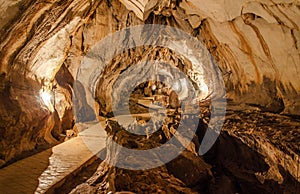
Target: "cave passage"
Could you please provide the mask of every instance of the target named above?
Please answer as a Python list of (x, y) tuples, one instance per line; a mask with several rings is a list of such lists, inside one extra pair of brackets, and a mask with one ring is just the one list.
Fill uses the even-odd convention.
[(300, 194), (300, 30), (300, 1), (285, 0), (269, 1), (260, 0), (250, 1), (228, 0), (96, 0), (5, 0), (0, 8), (0, 193), (10, 194), (27, 193), (89, 193), (125, 194), (138, 193), (201, 193), (214, 194), (233, 193)]

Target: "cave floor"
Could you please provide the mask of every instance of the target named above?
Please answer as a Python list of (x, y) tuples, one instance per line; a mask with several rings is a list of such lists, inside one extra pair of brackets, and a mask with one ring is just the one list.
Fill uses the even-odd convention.
[[(233, 107), (227, 109), (226, 119), (223, 128), (222, 133), (227, 133), (232, 138), (259, 154), (270, 167), (267, 171), (263, 172), (253, 167), (253, 172), (251, 172), (261, 184), (266, 186), (265, 182), (272, 181), (280, 183), (280, 188), (283, 192), (286, 186), (291, 185), (296, 193), (299, 192), (300, 168), (299, 170), (300, 124), (300, 119), (291, 116), (268, 113), (263, 113), (256, 110), (240, 111)], [(69, 191), (76, 187), (78, 183), (77, 179), (80, 179), (87, 166), (96, 163), (97, 158), (94, 154), (105, 148), (106, 131), (102, 130), (102, 134), (95, 136), (95, 133), (99, 134), (99, 125), (94, 123), (82, 125), (79, 136), (42, 152), (14, 163), (0, 170), (0, 193), (42, 193), (59, 188), (65, 188)], [(214, 167), (214, 173), (220, 173), (217, 166), (222, 166), (222, 172), (234, 180), (240, 179), (245, 182), (243, 173), (250, 173), (249, 169), (243, 169), (236, 164), (244, 161), (242, 154), (247, 155), (247, 153), (231, 153), (233, 152), (241, 152), (235, 148), (229, 151), (231, 142), (225, 142), (227, 145), (226, 152), (221, 153), (222, 149), (217, 152), (212, 151), (213, 159), (223, 161), (210, 162), (211, 158), (205, 160)], [(132, 115), (133, 116), (149, 117), (148, 113)], [(286, 180), (287, 178), (282, 171), (286, 172), (291, 180)], [(100, 124), (102, 128), (106, 125), (103, 120)], [(127, 120), (126, 115), (120, 118)], [(229, 141), (227, 138), (221, 137), (225, 141)], [(94, 173), (96, 169), (94, 169), (89, 176)], [(221, 142), (220, 147), (225, 147)]]
[[(98, 131), (100, 125), (93, 123), (88, 123), (90, 124), (83, 127), (92, 126), (85, 130), (76, 137), (44, 151), (14, 163), (0, 170), (0, 193), (10, 194), (25, 193), (43, 193), (51, 191), (63, 183), (66, 178), (80, 169), (85, 167), (97, 159), (94, 155), (105, 147), (105, 143), (106, 135), (105, 131), (101, 134), (101, 130)], [(95, 134), (95, 130), (100, 133), (96, 136), (91, 134)], [(88, 147), (85, 145), (88, 140)]]

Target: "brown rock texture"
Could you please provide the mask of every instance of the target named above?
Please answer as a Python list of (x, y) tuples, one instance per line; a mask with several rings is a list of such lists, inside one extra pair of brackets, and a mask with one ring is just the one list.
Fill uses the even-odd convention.
[[(26, 152), (49, 146), (59, 142), (64, 131), (73, 128), (75, 121), (85, 122), (95, 119), (98, 114), (109, 117), (112, 113), (111, 103), (113, 86), (119, 76), (133, 64), (142, 60), (164, 60), (186, 73), (190, 70), (192, 75), (197, 74), (191, 61), (180, 56), (171, 50), (163, 48), (142, 47), (128, 50), (117, 56), (105, 68), (97, 86), (96, 99), (100, 110), (94, 110), (86, 100), (81, 83), (75, 82), (78, 70), (84, 57), (101, 40), (108, 35), (127, 27), (145, 24), (160, 24), (176, 27), (195, 37), (203, 43), (212, 55), (222, 73), (226, 88), (226, 96), (234, 115), (228, 114), (224, 131), (217, 145), (224, 145), (223, 141), (232, 143), (231, 148), (241, 146), (241, 150), (219, 156), (220, 163), (212, 164), (209, 155), (207, 159), (189, 155), (192, 149), (172, 164), (149, 172), (123, 172), (122, 169), (110, 168), (104, 165), (98, 168), (106, 168), (98, 180), (86, 183), (77, 189), (88, 188), (91, 192), (97, 192), (96, 185), (104, 191), (119, 191), (130, 188), (137, 193), (151, 188), (151, 183), (143, 183), (143, 176), (155, 176), (162, 184), (150, 191), (156, 192), (165, 189), (169, 192), (181, 192), (190, 193), (198, 191), (219, 192), (214, 186), (192, 189), (188, 187), (198, 181), (192, 177), (186, 178), (182, 171), (171, 172), (174, 166), (185, 166), (190, 164), (196, 166), (200, 174), (209, 168), (206, 162), (211, 164), (219, 176), (203, 173), (206, 178), (213, 178), (208, 184), (223, 185), (227, 192), (260, 192), (273, 193), (272, 186), (282, 193), (286, 191), (292, 193), (296, 190), (300, 180), (299, 165), (299, 127), (300, 103), (299, 99), (300, 87), (300, 33), (299, 29), (300, 13), (300, 0), (217, 0), (213, 1), (201, 0), (77, 0), (6, 0), (0, 7), (0, 124), (0, 166), (24, 156)], [(259, 162), (258, 166), (249, 166), (240, 164), (242, 170), (238, 170), (235, 162), (225, 157), (231, 156), (238, 160), (236, 153), (242, 150), (250, 154), (244, 157), (243, 162), (255, 156)], [(52, 94), (51, 104), (47, 106), (41, 96), (41, 90)], [(212, 149), (212, 155), (224, 151), (221, 146)], [(72, 101), (72, 95), (80, 93), (75, 106)], [(72, 114), (74, 110), (84, 116), (84, 120)], [(167, 139), (171, 129), (165, 127), (164, 131)], [(171, 101), (175, 100), (173, 108), (177, 106), (176, 97), (171, 97)], [(139, 185), (132, 184), (138, 176)], [(242, 190), (257, 185), (254, 190)], [(197, 131), (200, 140), (203, 131)], [(115, 179), (108, 180), (111, 173)], [(277, 124), (273, 119), (279, 116)], [(204, 118), (202, 123), (205, 127), (206, 122)], [(133, 81), (139, 76), (132, 76)], [(168, 188), (163, 187), (170, 184)]]

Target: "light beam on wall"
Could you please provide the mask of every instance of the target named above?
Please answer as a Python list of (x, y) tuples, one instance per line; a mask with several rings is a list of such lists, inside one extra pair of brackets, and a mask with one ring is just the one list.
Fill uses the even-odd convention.
[(42, 89), (40, 92), (40, 96), (43, 102), (51, 112), (54, 112), (54, 108), (52, 104), (52, 100), (53, 96), (52, 97), (51, 91), (49, 91)]

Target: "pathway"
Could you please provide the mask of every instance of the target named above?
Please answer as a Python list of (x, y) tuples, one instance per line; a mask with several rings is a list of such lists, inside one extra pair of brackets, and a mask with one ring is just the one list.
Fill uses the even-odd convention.
[(103, 126), (103, 122), (100, 124), (90, 124), (89, 128), (81, 132), (78, 137), (73, 138), (65, 142), (54, 147), (14, 163), (0, 170), (0, 194), (5, 194), (44, 193), (57, 187), (62, 183), (67, 176), (84, 166), (85, 164), (90, 163), (93, 158), (95, 159), (94, 155), (100, 151), (105, 147), (106, 132), (99, 125)]

